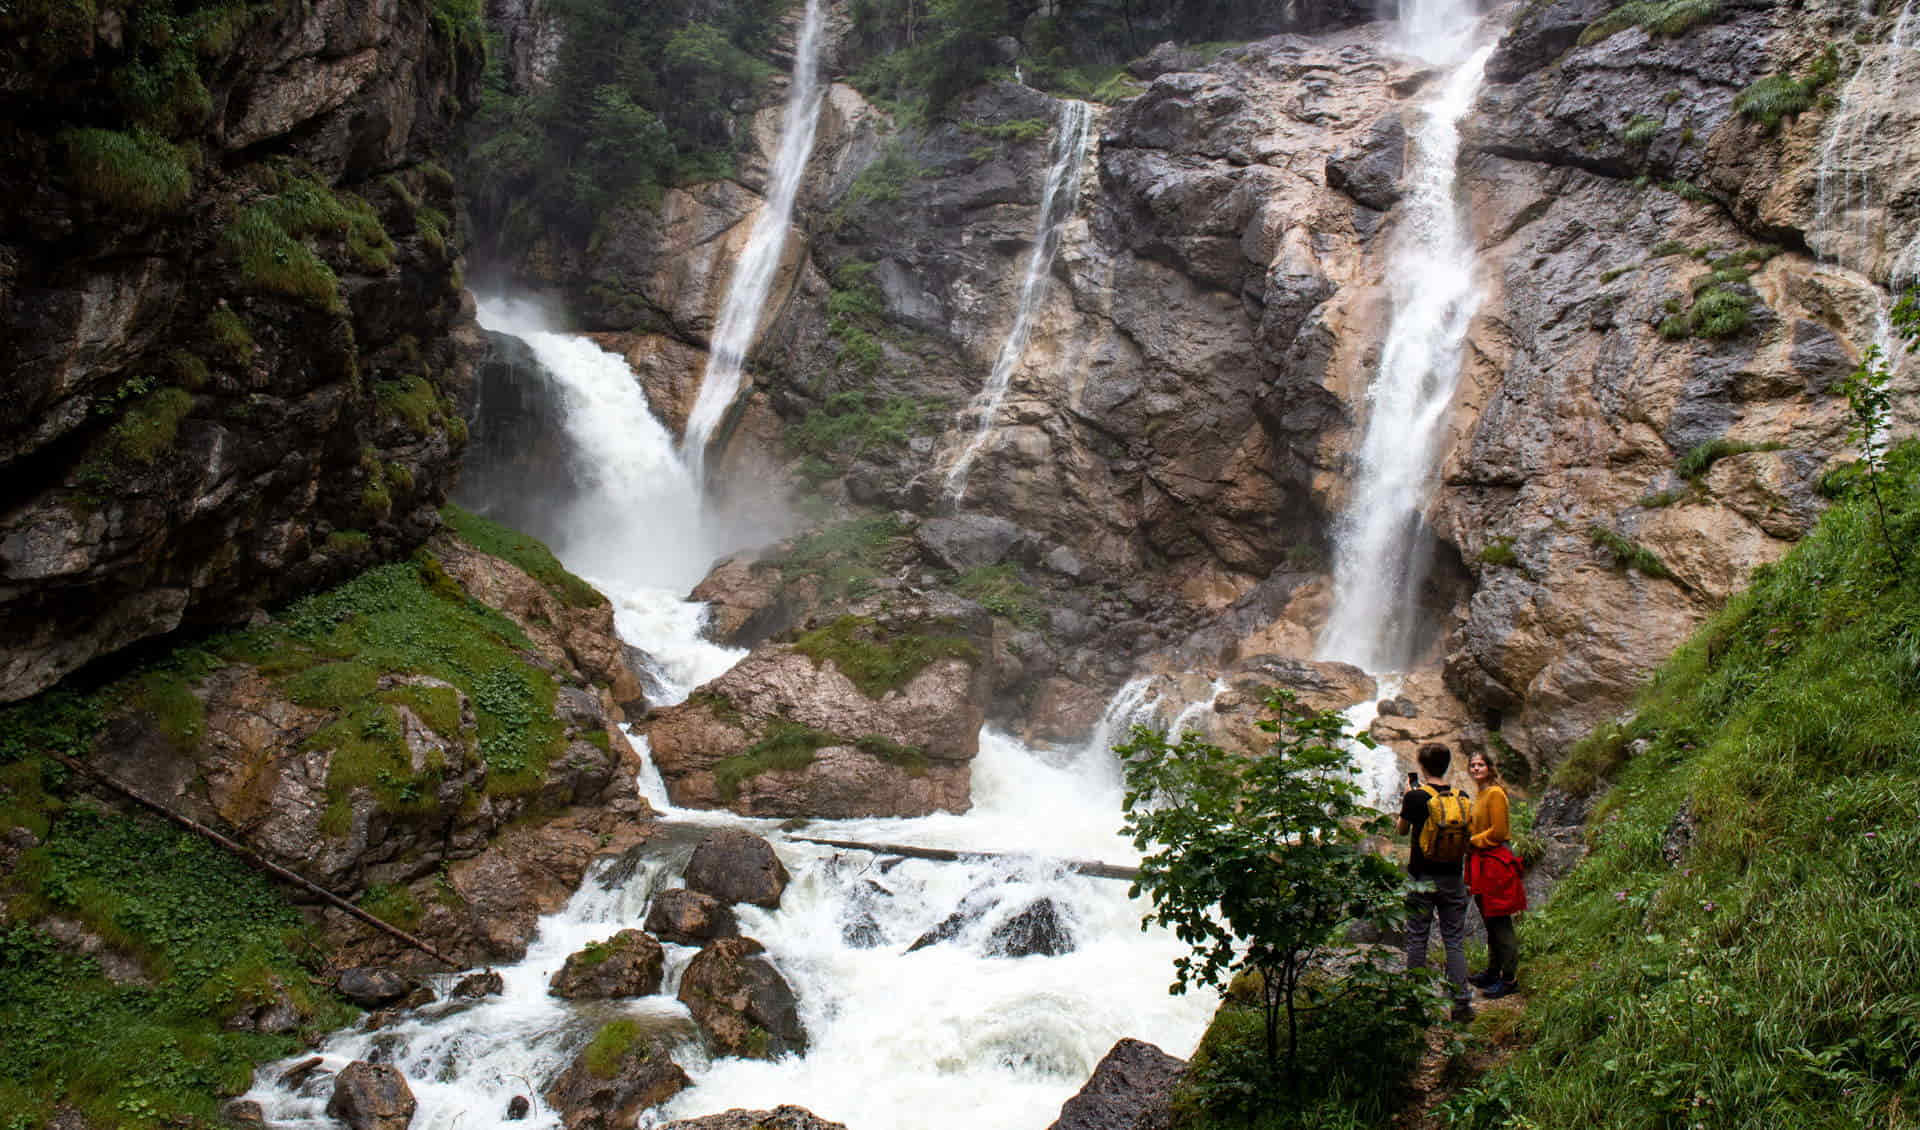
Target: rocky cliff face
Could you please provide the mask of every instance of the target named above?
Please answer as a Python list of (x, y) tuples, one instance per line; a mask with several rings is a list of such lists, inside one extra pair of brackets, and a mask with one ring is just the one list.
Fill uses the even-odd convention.
[(310, 589), (413, 547), (429, 534), (465, 436), (452, 406), (463, 390), (471, 345), (457, 277), (454, 183), (434, 161), (478, 83), (479, 31), (422, 0), (326, 1), (293, 9), (145, 4), (18, 6), (2, 17), (6, 217), (0, 221), (0, 356), (13, 398), (0, 430), (0, 700), (27, 696), (96, 657), (181, 626), (241, 620), (262, 603)]
[[(1380, 24), (1265, 39), (1215, 55), (1160, 50), (1136, 66), (1141, 93), (1098, 113), (1077, 202), (957, 519), (942, 479), (973, 427), (966, 411), (1016, 315), (1059, 103), (1013, 83), (981, 90), (942, 123), (904, 130), (844, 84), (830, 92), (799, 213), (723, 469), (756, 451), (849, 505), (916, 514), (915, 554), (893, 563), (935, 585), (986, 567), (1012, 571), (1043, 613), (1002, 623), (1020, 674), (996, 676), (995, 713), (1064, 737), (1092, 723), (1088, 706), (1137, 666), (1230, 677), (1308, 655), (1326, 611), (1329, 522), (1345, 503), (1349, 451), (1390, 313), (1384, 281), (1401, 227), (1407, 138), (1436, 73), (1404, 57)], [(1849, 6), (1726, 8), (1717, 21), (1663, 36), (1632, 25), (1601, 36), (1602, 0), (1564, 0), (1516, 13), (1467, 122), (1462, 171), (1483, 286), (1430, 513), (1439, 559), (1422, 601), (1430, 645), (1405, 707), (1379, 734), (1400, 744), (1445, 735), (1475, 744), (1494, 727), (1538, 769), (1624, 704), (1645, 674), (1707, 613), (1806, 530), (1821, 507), (1818, 476), (1847, 447), (1837, 382), (1875, 339), (1915, 215), (1899, 155), (1912, 131), (1847, 148), (1848, 115), (1899, 125), (1903, 87), (1853, 81), (1892, 30)], [(635, 363), (664, 419), (683, 420), (734, 248), (760, 204), (751, 171), (739, 181), (688, 187), (621, 227), (576, 278), (577, 307)], [(1792, 81), (1804, 92), (1800, 112), (1766, 117), (1749, 91)], [(1864, 217), (1884, 234), (1859, 252), (1830, 232)], [(1842, 221), (1832, 200), (1840, 149), (1858, 189)], [(764, 165), (778, 111), (762, 107), (749, 124)], [(942, 524), (965, 523), (964, 552), (942, 555)], [(748, 578), (736, 561), (706, 591), (724, 595)]]

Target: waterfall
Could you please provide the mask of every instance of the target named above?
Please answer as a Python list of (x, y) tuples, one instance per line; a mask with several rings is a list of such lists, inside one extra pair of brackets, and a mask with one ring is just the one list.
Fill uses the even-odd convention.
[[(1412, 136), (1407, 195), (1401, 206), (1387, 268), (1393, 312), (1378, 369), (1366, 393), (1369, 409), (1347, 505), (1335, 530), (1334, 603), (1317, 649), (1323, 658), (1347, 661), (1371, 671), (1401, 670), (1412, 660), (1417, 615), (1416, 598), (1430, 555), (1423, 520), (1438, 444), (1457, 381), (1465, 334), (1481, 297), (1474, 281), (1474, 244), (1459, 202), (1455, 198), (1460, 121), (1475, 100), (1491, 45), (1474, 51), (1441, 81)], [(1409, 35), (1439, 19), (1428, 4), (1414, 3)], [(1452, 24), (1473, 28), (1471, 11), (1452, 4)], [(1437, 41), (1452, 49), (1464, 38)]]
[(1027, 259), (1014, 320), (1000, 348), (988, 379), (965, 411), (975, 420), (973, 433), (948, 471), (944, 490), (948, 498), (956, 503), (964, 497), (968, 472), (990, 435), (1013, 373), (1026, 351), (1034, 310), (1045, 295), (1046, 283), (1067, 222), (1075, 212), (1083, 164), (1090, 139), (1091, 107), (1086, 103), (1067, 99), (1061, 103), (1031, 249)]
[[(491, 297), (478, 303), (478, 319), (483, 328), (521, 340), (559, 394), (562, 423), (572, 454), (574, 483), (551, 504), (552, 549), (570, 568), (611, 597), (619, 635), (648, 656), (649, 696), (657, 701), (677, 701), (699, 684), (729, 668), (744, 653), (717, 647), (699, 637), (705, 608), (682, 600), (721, 554), (753, 538), (748, 531), (730, 531), (704, 512), (699, 481), (648, 404), (644, 391), (626, 361), (585, 338), (551, 331), (537, 306)], [(545, 495), (551, 484), (529, 483), (522, 490)], [(494, 490), (502, 489), (498, 471), (485, 479)]]
[[(1837, 107), (1824, 131), (1817, 174), (1814, 214), (1807, 236), (1809, 244), (1821, 258), (1869, 275), (1883, 264), (1891, 287), (1920, 280), (1920, 232), (1903, 246), (1884, 246), (1890, 187), (1883, 180), (1903, 163), (1885, 151), (1911, 132), (1888, 120), (1908, 102), (1898, 95), (1906, 87), (1920, 82), (1920, 0), (1906, 0), (1885, 43), (1865, 45), (1861, 62), (1841, 90)], [(1920, 153), (1907, 153), (1908, 157), (1920, 161)]]
[(794, 69), (787, 95), (777, 153), (770, 168), (766, 201), (755, 218), (746, 246), (734, 268), (710, 344), (709, 357), (694, 406), (689, 414), (682, 446), (697, 481), (703, 480), (706, 449), (739, 391), (742, 374), (787, 243), (795, 199), (814, 144), (820, 109), (818, 66), (819, 41), (824, 20), (825, 0), (807, 0), (796, 43)]

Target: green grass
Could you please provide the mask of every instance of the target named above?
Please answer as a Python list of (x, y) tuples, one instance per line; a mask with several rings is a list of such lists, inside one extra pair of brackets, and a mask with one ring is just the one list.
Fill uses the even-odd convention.
[(1628, 145), (1637, 148), (1644, 147), (1650, 144), (1658, 134), (1661, 124), (1659, 119), (1644, 115), (1637, 115), (1622, 129), (1621, 140)]
[(717, 789), (722, 799), (729, 802), (736, 799), (741, 782), (769, 771), (791, 771), (803, 769), (812, 764), (817, 749), (846, 743), (840, 737), (785, 719), (771, 719), (760, 739), (740, 754), (721, 760), (713, 770)]
[(789, 582), (808, 577), (818, 579), (823, 597), (860, 596), (891, 562), (904, 544), (905, 526), (891, 514), (860, 516), (830, 525), (798, 537), (785, 552), (763, 559), (764, 566), (775, 569)]
[(1479, 562), (1492, 566), (1510, 568), (1518, 568), (1520, 564), (1518, 556), (1513, 547), (1514, 538), (1508, 537), (1497, 537), (1489, 540), (1478, 555)]
[(1735, 109), (1745, 116), (1760, 123), (1770, 132), (1776, 130), (1783, 120), (1812, 108), (1819, 92), (1838, 77), (1839, 61), (1837, 50), (1830, 44), (1803, 77), (1778, 74), (1765, 76), (1742, 90), (1735, 100)]
[(424, 909), (414, 895), (403, 885), (371, 884), (357, 901), (357, 905), (368, 913), (402, 929), (412, 930), (418, 927), (424, 917)]
[(968, 639), (939, 629), (944, 625), (927, 625), (936, 631), (915, 629), (888, 631), (869, 618), (845, 615), (820, 628), (804, 633), (795, 642), (795, 649), (818, 663), (832, 662), (865, 696), (875, 699), (900, 688), (932, 662), (953, 657), (977, 663), (979, 651)]
[(144, 397), (127, 410), (110, 432), (112, 456), (149, 467), (174, 448), (180, 424), (191, 411), (194, 398), (182, 388), (165, 388)]
[(1608, 554), (1618, 568), (1635, 570), (1649, 577), (1671, 580), (1677, 579), (1660, 559), (1647, 547), (1607, 526), (1596, 523), (1588, 528), (1590, 542)]
[(1660, 335), (1669, 340), (1683, 340), (1692, 336), (1718, 340), (1734, 337), (1745, 331), (1752, 319), (1753, 298), (1733, 289), (1723, 280), (1709, 276), (1702, 288), (1697, 291), (1691, 305), (1684, 310), (1679, 309), (1677, 299), (1670, 303), (1670, 314), (1659, 325)]
[(877, 159), (859, 172), (843, 198), (828, 219), (828, 226), (836, 229), (849, 222), (858, 223), (881, 218), (903, 198), (907, 186), (926, 175), (927, 169), (910, 155), (902, 143), (896, 140), (886, 147)]
[[(1633, 720), (1590, 746), (1585, 773), (1614, 779), (1588, 830), (1593, 853), (1522, 926), (1529, 1002), (1518, 1033), (1528, 1046), (1478, 1094), (1504, 1093), (1516, 1126), (1802, 1128), (1911, 1126), (1920, 1100), (1920, 932), (1920, 593), (1920, 578), (1895, 575), (1884, 556), (1871, 502), (1856, 483), (1788, 557), (1755, 573), (1754, 582), (1664, 665), (1641, 696)], [(1911, 544), (1920, 528), (1920, 450), (1908, 443), (1891, 458), (1890, 535)], [(1662, 856), (1663, 840), (1683, 807), (1696, 823), (1691, 845), (1676, 865)], [(1626, 753), (1631, 736), (1650, 743), (1638, 757)]]
[(1697, 482), (1721, 459), (1752, 452), (1768, 452), (1782, 450), (1784, 445), (1777, 442), (1756, 443), (1733, 440), (1722, 437), (1704, 442), (1689, 450), (1676, 464), (1676, 473), (1682, 478), (1690, 482)]
[(147, 214), (162, 214), (176, 211), (185, 204), (192, 191), (193, 177), (186, 151), (151, 132), (139, 128), (129, 133), (92, 128), (64, 130), (57, 139), (66, 153), (68, 177), (82, 194), (116, 209)]
[(641, 1036), (640, 1024), (634, 1019), (618, 1019), (604, 1024), (597, 1032), (584, 1051), (583, 1058), (588, 1071), (597, 1078), (611, 1079), (618, 1073), (621, 1062)]
[(902, 397), (874, 398), (864, 393), (848, 391), (831, 395), (820, 409), (809, 413), (789, 434), (791, 444), (797, 451), (842, 463), (850, 462), (869, 452), (903, 449), (922, 425), (925, 413), (919, 403)]
[(255, 346), (254, 340), (241, 316), (226, 306), (218, 306), (208, 316), (206, 326), (208, 340), (217, 359), (237, 367), (245, 365), (251, 360)]
[(1578, 41), (1581, 46), (1591, 45), (1633, 27), (1639, 27), (1654, 35), (1675, 38), (1700, 25), (1718, 21), (1723, 14), (1719, 0), (1629, 0), (1589, 24), (1582, 32)]
[(320, 309), (337, 312), (343, 309), (337, 275), (311, 249), (288, 233), (278, 222), (272, 209), (264, 205), (254, 205), (241, 209), (222, 232), (221, 245), (235, 260), (244, 282), (258, 289), (291, 297)]
[(409, 374), (397, 379), (376, 382), (373, 389), (376, 400), (387, 414), (401, 420), (417, 435), (428, 435), (445, 417), (444, 407), (433, 385), (419, 374)]
[(307, 240), (340, 244), (355, 267), (373, 273), (384, 273), (393, 267), (395, 247), (370, 204), (356, 194), (331, 188), (317, 179), (295, 173), (282, 173), (277, 193), (240, 210), (222, 233), (222, 246), (237, 262), (245, 281), (260, 289), (293, 297), (324, 310), (341, 311), (338, 275)]
[[(312, 985), (302, 954), (310, 953), (298, 914), (258, 875), (210, 845), (155, 821), (70, 805), (34, 779), (58, 774), (37, 760), (13, 764), (5, 782), (13, 802), (36, 808), (35, 822), (46, 838), (4, 882), (10, 913), (0, 928), (0, 1105), (11, 1126), (42, 1126), (56, 1103), (75, 1108), (94, 1126), (110, 1130), (217, 1125), (217, 1103), (248, 1088), (254, 1063), (294, 1053), (302, 1046), (301, 1033), (273, 1036), (231, 1030), (224, 1022), (282, 995), (297, 1010), (303, 1032), (314, 1033), (345, 1023), (352, 1010)], [(97, 960), (57, 945), (32, 920), (51, 911), (76, 919), (139, 962), (152, 985), (117, 985), (106, 979)]]
[(1018, 566), (1011, 563), (975, 567), (960, 574), (951, 585), (954, 592), (985, 607), (991, 613), (1025, 626), (1037, 626), (1045, 620), (1045, 610), (1039, 594), (1021, 578)]
[(457, 537), (479, 551), (507, 561), (538, 581), (564, 603), (571, 607), (592, 608), (605, 606), (608, 602), (606, 597), (584, 581), (566, 570), (542, 542), (450, 503), (440, 511), (441, 518)]
[(1042, 118), (1024, 118), (995, 123), (972, 120), (959, 123), (962, 129), (988, 139), (1018, 144), (1046, 138), (1052, 131), (1052, 123)]

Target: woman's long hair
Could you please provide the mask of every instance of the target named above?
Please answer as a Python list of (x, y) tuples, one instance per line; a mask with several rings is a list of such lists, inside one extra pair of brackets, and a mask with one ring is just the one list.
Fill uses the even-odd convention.
[(1475, 752), (1468, 757), (1469, 779), (1473, 779), (1470, 771), (1471, 763), (1476, 759), (1484, 762), (1490, 770), (1491, 778), (1486, 786), (1481, 786), (1475, 781), (1476, 787), (1483, 794), (1488, 787), (1500, 787), (1504, 792), (1508, 788), (1500, 772), (1497, 760), (1492, 753), (1484, 750)]

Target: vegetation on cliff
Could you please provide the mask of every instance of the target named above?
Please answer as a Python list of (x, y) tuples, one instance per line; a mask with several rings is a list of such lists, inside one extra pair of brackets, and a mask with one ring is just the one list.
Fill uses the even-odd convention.
[[(1487, 1127), (1904, 1126), (1920, 1095), (1920, 909), (1920, 621), (1920, 578), (1894, 568), (1864, 469), (1856, 464), (1828, 477), (1836, 502), (1811, 535), (1698, 632), (1655, 676), (1631, 721), (1591, 737), (1560, 771), (1563, 786), (1611, 780), (1588, 825), (1592, 853), (1525, 927), (1530, 998), (1517, 1036), (1527, 1045), (1510, 1066), (1452, 1103), (1456, 1124)], [(1881, 473), (1888, 537), (1903, 545), (1920, 536), (1920, 443), (1890, 452)]]

